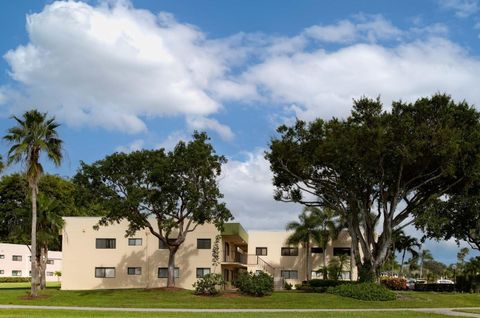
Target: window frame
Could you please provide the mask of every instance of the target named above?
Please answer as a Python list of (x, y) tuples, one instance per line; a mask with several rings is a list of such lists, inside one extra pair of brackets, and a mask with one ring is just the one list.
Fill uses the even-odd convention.
[[(143, 239), (141, 238), (128, 238), (128, 246), (142, 246), (143, 244)], [(140, 244), (137, 244), (137, 242), (140, 242)], [(133, 242), (135, 244), (130, 244)]]
[[(255, 255), (258, 256), (267, 256), (268, 254), (268, 248), (266, 247), (256, 247), (255, 251)], [(264, 249), (265, 253), (259, 253), (259, 249), (262, 252), (263, 252)]]
[[(95, 267), (95, 278), (116, 278), (116, 268), (114, 267)], [(107, 276), (107, 270), (112, 270), (113, 268), (113, 276)], [(104, 274), (101, 276), (97, 275), (97, 271), (102, 271), (102, 269)]]
[[(12, 275), (10, 276), (15, 277), (21, 277), (22, 275), (22, 270), (12, 270), (11, 273)], [(18, 275), (14, 274), (14, 272), (19, 273)]]
[(2, 269), (0, 269), (0, 275), (4, 275), (4, 270)]
[[(281, 256), (298, 256), (299, 254), (299, 248), (297, 247), (281, 247)], [(286, 253), (284, 252), (288, 250), (290, 252)], [(294, 251), (294, 253), (291, 252)]]
[[(285, 279), (294, 279), (298, 280), (298, 270), (281, 270), (281, 274), (280, 276)], [(292, 273), (296, 273), (295, 274), (296, 277), (292, 277)], [(288, 273), (288, 277), (286, 277), (285, 273)]]
[[(96, 238), (95, 245), (97, 250), (98, 249), (116, 249), (116, 238)], [(105, 245), (104, 247), (100, 244), (98, 243), (102, 241), (105, 241)], [(113, 247), (110, 245), (112, 245), (111, 242), (113, 242)]]
[(0, 254), (0, 259), (5, 259), (5, 254)]
[[(208, 250), (212, 248), (212, 242), (211, 238), (197, 238), (197, 249), (206, 249)], [(208, 242), (208, 247), (206, 247), (202, 246), (201, 242)]]
[[(333, 250), (333, 256), (337, 256), (337, 257), (342, 255), (346, 255), (350, 257), (351, 253), (351, 248), (349, 247), (334, 247)], [(337, 252), (340, 250), (347, 251), (348, 249), (348, 254), (347, 252), (343, 253)]]
[(12, 261), (20, 261), (20, 263), (23, 259), (22, 255), (12, 255)]
[[(196, 270), (196, 278), (203, 278), (205, 275), (210, 274), (211, 274), (211, 269), (210, 267), (206, 268), (208, 267), (197, 267)], [(199, 273), (201, 270), (201, 275), (199, 275)], [(208, 271), (206, 274), (205, 271)]]
[(132, 276), (142, 275), (142, 267), (127, 267), (127, 275)]
[(47, 260), (46, 264), (49, 265), (53, 265), (54, 263), (54, 259), (47, 259)]
[[(158, 267), (157, 273), (157, 277), (160, 278), (165, 279), (163, 278), (168, 278), (168, 267)], [(180, 271), (179, 267), (175, 267), (174, 270), (174, 274), (175, 278), (180, 278)], [(165, 276), (160, 276), (160, 272), (161, 270), (165, 270), (166, 274)]]
[[(313, 246), (315, 247), (311, 247), (311, 254), (323, 254), (324, 252), (324, 251), (323, 247)], [(321, 251), (318, 251), (319, 250)]]

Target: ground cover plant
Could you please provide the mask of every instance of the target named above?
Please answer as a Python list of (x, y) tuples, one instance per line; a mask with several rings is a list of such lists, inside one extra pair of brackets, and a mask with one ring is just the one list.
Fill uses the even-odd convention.
[(373, 283), (362, 283), (358, 284), (345, 284), (334, 287), (329, 288), (326, 292), (344, 297), (348, 297), (361, 300), (372, 301), (387, 301), (396, 299), (396, 294), (388, 289), (384, 286)]

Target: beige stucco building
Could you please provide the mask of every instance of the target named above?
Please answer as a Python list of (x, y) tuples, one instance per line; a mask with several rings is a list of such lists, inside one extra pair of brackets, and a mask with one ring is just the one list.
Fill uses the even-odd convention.
[[(165, 287), (167, 282), (168, 249), (164, 249), (157, 238), (145, 230), (139, 231), (132, 237), (124, 237), (128, 225), (126, 221), (94, 230), (93, 226), (100, 220), (96, 217), (65, 217), (65, 225), (63, 231), (63, 256), (62, 289), (67, 290), (133, 288), (152, 288)], [(247, 233), (239, 223), (228, 223), (221, 233), (211, 224), (198, 226), (194, 232), (188, 234), (186, 240), (177, 252), (175, 260), (177, 287), (191, 289), (197, 279), (207, 273), (214, 272), (222, 274), (229, 287), (240, 271), (246, 270), (254, 272), (260, 270), (270, 273), (275, 279), (278, 286), (283, 286), (283, 281), (295, 284), (305, 280), (305, 262), (306, 256), (305, 249), (301, 246), (290, 247), (285, 242), (290, 233), (283, 231), (252, 231)], [(339, 253), (350, 253), (350, 237), (343, 232), (338, 241), (332, 242), (326, 250), (327, 261)], [(313, 246), (310, 268), (314, 271), (323, 265), (323, 255), (318, 247)], [(216, 266), (212, 266), (212, 251), (217, 235), (222, 236), (219, 243), (220, 263)], [(346, 279), (356, 279), (358, 273), (355, 267), (347, 266), (341, 276)], [(152, 226), (157, 226), (152, 221)]]
[[(31, 255), (31, 251), (27, 245), (18, 244), (0, 243), (0, 277), (30, 277), (31, 263), (30, 259)], [(62, 252), (56, 251), (48, 251), (48, 255), (46, 271), (46, 281), (57, 281), (61, 278), (55, 274), (62, 271)]]

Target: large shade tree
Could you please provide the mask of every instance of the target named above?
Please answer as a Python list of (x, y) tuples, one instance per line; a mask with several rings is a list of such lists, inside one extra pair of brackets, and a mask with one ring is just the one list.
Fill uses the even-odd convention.
[(412, 103), (394, 102), (390, 110), (385, 110), (379, 99), (362, 98), (355, 101), (351, 115), (347, 119), (315, 120), (309, 123), (299, 120), (291, 126), (282, 125), (278, 129), (279, 136), (273, 139), (266, 155), (274, 175), (273, 183), (276, 188), (275, 199), (283, 201), (298, 202), (308, 206), (319, 206), (333, 209), (345, 219), (352, 239), (353, 253), (356, 264), (360, 266), (360, 280), (374, 280), (378, 278), (380, 268), (385, 261), (391, 244), (393, 230), (407, 226), (420, 214), (433, 198), (449, 199), (447, 195), (468, 188), (477, 177), (479, 169), (480, 139), (479, 113), (465, 102), (456, 103), (449, 96), (439, 94), (429, 98), (422, 98)]
[[(84, 189), (85, 193), (91, 193), (90, 198), (107, 213), (99, 222), (99, 226), (103, 226), (126, 219), (129, 224), (126, 235), (132, 235), (141, 229), (148, 229), (169, 250), (167, 287), (175, 287), (175, 255), (189, 233), (195, 231), (198, 225), (212, 223), (221, 228), (224, 222), (232, 218), (230, 211), (220, 201), (223, 196), (218, 187), (218, 178), (221, 172), (221, 165), (227, 161), (223, 156), (217, 155), (205, 133), (194, 133), (192, 141), (187, 143), (180, 141), (171, 152), (167, 152), (163, 149), (155, 150), (144, 150), (128, 153), (115, 153), (90, 165), (82, 163), (80, 169), (74, 178), (75, 183)], [(151, 224), (152, 216), (155, 221)]]
[(43, 154), (58, 167), (61, 163), (62, 159), (62, 141), (59, 137), (57, 130), (59, 126), (54, 117), (48, 117), (47, 113), (42, 113), (36, 110), (31, 110), (26, 112), (20, 117), (12, 116), (16, 123), (14, 127), (10, 128), (4, 138), (11, 146), (8, 152), (8, 164), (21, 163), (25, 165), (28, 184), (30, 189), (31, 209), (32, 213), (31, 234), (31, 274), (32, 278), (31, 291), (31, 296), (37, 296), (37, 291), (39, 284), (39, 278), (37, 272), (38, 257), (37, 248), (37, 206), (38, 184), (40, 177), (43, 172), (43, 167), (40, 161), (41, 155)]

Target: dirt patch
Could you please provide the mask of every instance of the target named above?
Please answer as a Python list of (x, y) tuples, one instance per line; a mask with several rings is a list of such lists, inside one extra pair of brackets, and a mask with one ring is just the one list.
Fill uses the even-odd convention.
[(17, 297), (21, 300), (34, 300), (43, 299), (47, 299), (51, 297), (50, 295), (42, 295), (32, 296), (28, 294), (28, 295)]

